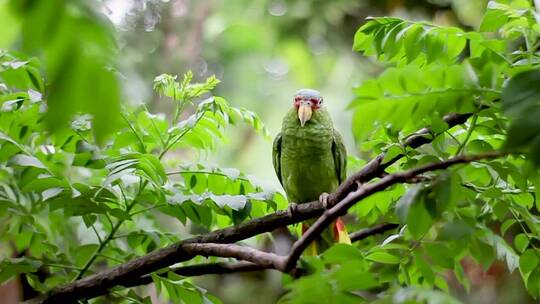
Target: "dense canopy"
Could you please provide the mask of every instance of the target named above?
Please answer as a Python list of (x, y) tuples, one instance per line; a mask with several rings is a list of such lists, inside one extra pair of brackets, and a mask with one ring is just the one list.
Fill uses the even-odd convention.
[[(452, 303), (535, 302), (540, 294), (540, 2), (529, 0), (463, 1), (285, 1), (143, 1), (92, 0), (64, 1), (0, 0), (0, 261), (0, 299), (40, 303), (251, 303), (256, 296), (263, 303)], [(272, 167), (272, 138), (279, 132), (282, 117), (292, 108), (294, 93), (303, 86), (320, 90), (337, 129), (345, 135), (348, 174), (325, 204), (319, 201), (303, 202), (292, 211)], [(336, 244), (315, 257), (302, 254), (338, 217), (342, 217), (353, 244)], [(300, 223), (307, 220), (314, 224), (302, 235)], [(346, 163), (340, 136), (340, 156), (331, 161)]]

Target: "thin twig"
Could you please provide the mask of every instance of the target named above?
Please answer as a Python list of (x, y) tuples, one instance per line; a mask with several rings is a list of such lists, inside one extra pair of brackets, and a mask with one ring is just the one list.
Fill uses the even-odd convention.
[(388, 223), (384, 223), (386, 224), (381, 224), (368, 228), (363, 229), (356, 232), (352, 233), (349, 234), (351, 241), (354, 242), (365, 239), (366, 238), (374, 235), (383, 233), (387, 231), (392, 230), (400, 226), (398, 225), (400, 224)]
[(99, 243), (102, 243), (102, 239), (97, 230), (95, 227), (94, 223), (92, 223), (91, 226), (93, 230), (94, 231)]
[(471, 121), (471, 123), (469, 127), (465, 138), (461, 144), (459, 146), (455, 154), (456, 156), (462, 154), (463, 151), (471, 136), (473, 132), (475, 127), (476, 127), (476, 123), (478, 118), (478, 113), (475, 113), (472, 118)]

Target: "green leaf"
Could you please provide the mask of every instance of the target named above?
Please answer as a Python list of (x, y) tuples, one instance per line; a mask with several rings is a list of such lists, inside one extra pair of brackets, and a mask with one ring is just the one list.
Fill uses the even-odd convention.
[(484, 228), (482, 231), (485, 234), (484, 239), (485, 242), (494, 247), (497, 254), (497, 258), (506, 260), (507, 266), (510, 272), (511, 272), (517, 268), (519, 264), (519, 257), (513, 250), (506, 242), (506, 241), (499, 236), (494, 234), (489, 230)]
[(353, 124), (354, 136), (360, 141), (365, 140), (367, 136), (379, 128), (396, 133), (409, 128), (411, 132), (425, 126), (423, 122), (426, 116), (432, 116), (436, 113), (446, 113), (454, 111), (473, 111), (475, 96), (493, 98), (495, 92), (489, 88), (478, 88), (466, 75), (467, 69), (462, 65), (451, 65), (442, 67), (437, 65), (425, 67), (407, 66), (387, 69), (375, 79), (368, 80), (355, 89), (356, 98), (350, 103), (349, 108), (354, 109)]
[(430, 212), (427, 205), (434, 202), (427, 202), (424, 197), (425, 192), (421, 185), (413, 185), (403, 197), (398, 202), (396, 208), (396, 212), (401, 221), (407, 224), (407, 228), (413, 236), (414, 238), (418, 239), (429, 230), (434, 220)]
[(460, 262), (458, 261), (456, 261), (454, 265), (454, 273), (457, 279), (467, 292), (470, 292), (470, 284), (471, 284), (468, 278), (465, 273), (463, 268)]
[(527, 235), (523, 233), (519, 234), (515, 237), (514, 242), (515, 247), (518, 252), (524, 252), (527, 247), (529, 243), (529, 239)]
[(540, 165), (540, 138), (538, 135), (540, 132), (540, 122), (537, 118), (540, 114), (540, 88), (536, 85), (540, 80), (540, 70), (530, 70), (518, 74), (511, 78), (507, 85), (504, 89), (502, 94), (503, 108), (504, 112), (513, 118), (513, 120), (509, 128), (504, 147), (509, 150), (516, 150), (525, 147), (531, 147), (530, 157), (536, 167)]
[(21, 166), (28, 167), (34, 167), (44, 169), (46, 169), (46, 167), (39, 159), (35, 157), (22, 154), (18, 154), (14, 156), (13, 156), (9, 162), (9, 163)]
[(0, 261), (0, 283), (2, 283), (17, 275), (22, 274), (35, 272), (42, 266), (42, 262), (28, 258), (24, 257), (22, 258), (8, 258)]
[(505, 13), (499, 10), (488, 9), (488, 10), (483, 17), (481, 23), (480, 27), (480, 31), (489, 32), (498, 30), (507, 22), (508, 18)]
[(240, 210), (244, 208), (247, 202), (247, 197), (243, 195), (210, 195), (210, 199), (214, 201), (219, 207), (223, 208), (227, 206), (234, 210)]
[(540, 70), (532, 70), (520, 73), (512, 77), (504, 89), (501, 95), (503, 104), (503, 110), (508, 114), (514, 116), (523, 112), (540, 102), (540, 89), (537, 85), (540, 81)]
[(452, 255), (452, 252), (446, 243), (440, 245), (430, 244), (425, 244), (425, 249), (428, 254), (432, 259), (435, 264), (448, 269), (454, 269), (454, 264), (455, 256)]
[(435, 275), (431, 267), (426, 262), (423, 258), (417, 255), (415, 255), (415, 259), (414, 259), (416, 266), (420, 271), (421, 272), (424, 279), (428, 284), (433, 285), (435, 281)]
[(501, 229), (501, 234), (504, 235), (513, 224), (517, 223), (518, 222), (514, 219), (506, 219), (501, 226), (500, 231)]
[(402, 223), (406, 223), (408, 218), (410, 208), (413, 203), (420, 197), (422, 189), (422, 185), (412, 185), (407, 191), (405, 195), (400, 198), (396, 205), (396, 212), (398, 217)]
[(526, 283), (527, 289), (529, 293), (535, 299), (539, 298), (540, 292), (540, 268), (536, 268), (528, 277)]
[(519, 259), (519, 266), (520, 270), (524, 273), (529, 273), (537, 267), (540, 262), (538, 255), (539, 253), (534, 249), (527, 249), (527, 250), (523, 252)]
[(359, 260), (363, 259), (362, 253), (358, 249), (353, 246), (346, 244), (342, 244), (338, 243), (331, 247), (322, 254), (322, 256), (325, 262), (332, 264), (340, 263), (348, 261)]
[(470, 247), (469, 249), (471, 254), (476, 261), (483, 266), (484, 271), (487, 271), (492, 264), (495, 258), (495, 253), (493, 247), (487, 244), (482, 241), (475, 238), (471, 240)]
[[(364, 53), (366, 55), (377, 55), (380, 60), (395, 62), (400, 62), (412, 63), (416, 60), (420, 63), (426, 62), (429, 63), (437, 61), (446, 62), (453, 62), (465, 47), (466, 37), (461, 29), (454, 27), (449, 27), (435, 26), (426, 22), (412, 22), (393, 17), (377, 17), (375, 18), (368, 18), (367, 22), (356, 32), (354, 39), (353, 50)], [(419, 58), (419, 55), (424, 55)]]
[(339, 290), (344, 291), (353, 291), (366, 290), (374, 287), (379, 286), (379, 284), (372, 273), (362, 267), (362, 262), (353, 260), (346, 263), (342, 264), (340, 268), (335, 271), (332, 275), (333, 279), (336, 280)]
[(54, 187), (56, 188), (51, 188), (46, 190), (42, 192), (42, 200), (45, 201), (49, 199), (53, 198), (57, 196), (61, 193), (62, 193), (64, 189), (62, 188)]
[(383, 164), (393, 159), (397, 156), (403, 153), (403, 152), (402, 148), (398, 145), (391, 145), (385, 152), (384, 158), (383, 159), (381, 163)]
[(99, 246), (98, 244), (86, 244), (88, 245), (77, 246), (74, 250), (75, 261), (75, 265), (83, 267), (89, 259), (96, 251)]
[(376, 262), (387, 264), (397, 264), (400, 262), (400, 258), (384, 251), (376, 251), (366, 256), (366, 259), (369, 260)]

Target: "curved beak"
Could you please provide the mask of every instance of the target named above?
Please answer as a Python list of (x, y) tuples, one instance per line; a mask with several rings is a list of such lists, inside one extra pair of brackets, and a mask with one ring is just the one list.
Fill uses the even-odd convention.
[(301, 126), (303, 127), (308, 120), (310, 120), (310, 119), (312, 115), (312, 109), (310, 105), (302, 104), (301, 104), (298, 109), (298, 117), (300, 121)]

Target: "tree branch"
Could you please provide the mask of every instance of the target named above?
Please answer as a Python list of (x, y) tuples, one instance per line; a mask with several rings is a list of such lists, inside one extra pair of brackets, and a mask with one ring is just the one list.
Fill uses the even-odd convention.
[(199, 255), (234, 258), (241, 260), (248, 261), (266, 268), (273, 268), (277, 270), (283, 271), (285, 264), (285, 257), (280, 256), (272, 253), (268, 253), (251, 247), (241, 246), (234, 244), (199, 243), (198, 243), (194, 243), (190, 244), (187, 244), (183, 246), (187, 253), (193, 256)]
[(363, 229), (349, 234), (349, 236), (352, 242), (356, 242), (357, 241), (362, 240), (370, 236), (383, 233), (387, 231), (392, 230), (400, 226), (398, 225), (400, 224), (390, 223), (383, 223), (385, 224), (380, 224), (372, 227)]
[(278, 211), (272, 214), (235, 226), (213, 231), (208, 234), (188, 239), (137, 258), (111, 269), (89, 276), (53, 290), (44, 298), (36, 299), (34, 303), (59, 303), (92, 298), (106, 293), (109, 288), (129, 282), (133, 279), (183, 261), (189, 260), (194, 256), (188, 245), (196, 243), (233, 243), (260, 234), (272, 231), (279, 227), (294, 224), (318, 216), (325, 210), (319, 201), (298, 205), (293, 217), (289, 211)]
[[(263, 266), (249, 262), (241, 261), (243, 262), (229, 263), (211, 263), (178, 267), (169, 269), (170, 272), (173, 272), (179, 275), (188, 277), (195, 276), (218, 274), (226, 274), (244, 272), (260, 271), (275, 268), (270, 265)], [(400, 225), (392, 223), (385, 223), (351, 233), (350, 236), (352, 242), (356, 242), (371, 236), (383, 233), (396, 228)], [(146, 275), (121, 285), (125, 287), (133, 287), (152, 283), (152, 279), (150, 275)]]
[[(134, 259), (122, 265), (81, 279), (51, 291), (42, 298), (32, 300), (37, 303), (52, 303), (65, 302), (92, 298), (106, 293), (109, 288), (130, 282), (134, 277), (139, 278), (147, 274), (177, 263), (191, 259), (193, 255), (183, 247), (188, 244), (199, 243), (233, 243), (260, 234), (272, 231), (277, 228), (301, 222), (321, 215), (325, 209), (319, 201), (312, 202), (298, 205), (293, 215), (287, 211), (280, 211), (231, 227), (214, 231), (205, 235), (191, 238)], [(334, 206), (338, 201), (348, 198), (350, 193), (356, 190), (358, 183), (363, 183), (381, 175), (387, 167), (399, 160), (404, 155), (399, 155), (382, 164), (385, 154), (382, 153), (366, 165), (362, 170), (351, 176), (330, 196), (328, 206)], [(402, 146), (415, 148), (432, 141), (434, 137), (428, 128), (423, 128), (407, 138)], [(467, 120), (472, 114), (450, 114), (443, 118), (450, 128)]]
[(483, 159), (496, 158), (507, 154), (496, 151), (487, 153), (475, 155), (454, 157), (447, 160), (422, 166), (417, 168), (402, 172), (387, 175), (378, 181), (370, 184), (364, 184), (355, 191), (349, 194), (337, 204), (324, 212), (322, 216), (317, 219), (294, 245), (287, 260), (285, 271), (289, 272), (294, 269), (299, 258), (302, 253), (312, 241), (316, 239), (330, 224), (340, 216), (346, 213), (349, 208), (370, 195), (383, 190), (395, 184), (404, 182), (420, 174), (437, 170), (445, 169), (453, 165), (472, 162)]

